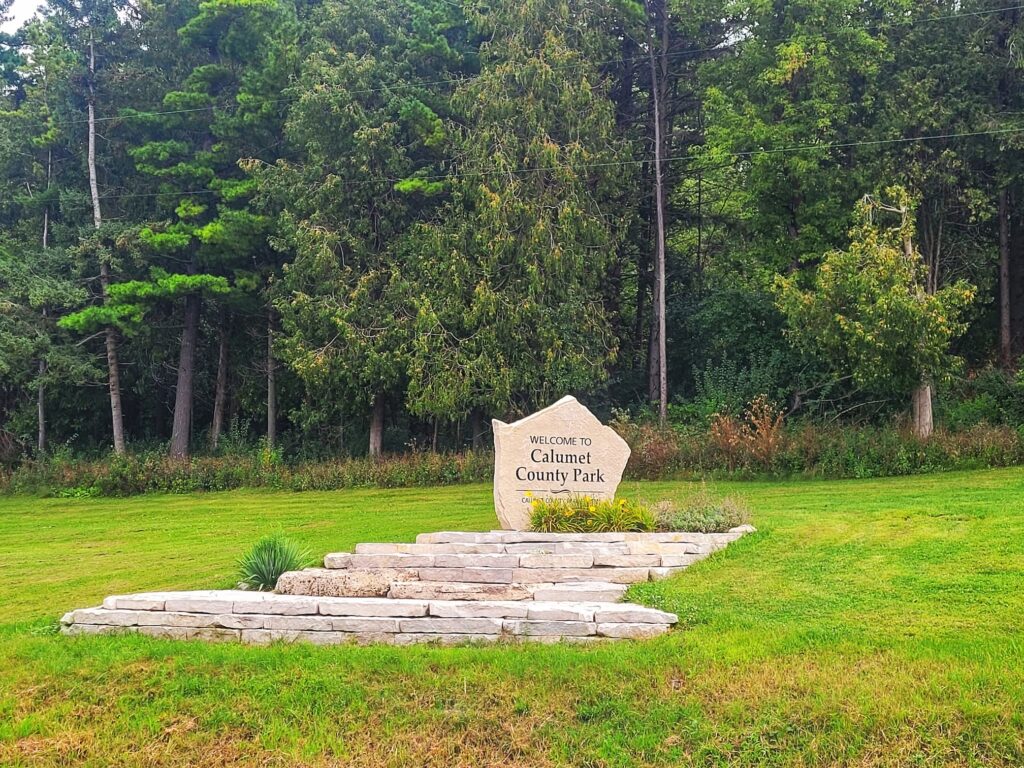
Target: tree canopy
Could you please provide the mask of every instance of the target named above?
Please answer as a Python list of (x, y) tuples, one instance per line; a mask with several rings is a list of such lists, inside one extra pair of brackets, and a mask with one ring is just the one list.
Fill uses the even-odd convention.
[(822, 0), (771, 2), (592, 0), (342, 2), (338, 0), (47, 0), (38, 16), (0, 39), (0, 427), (9, 458), (69, 442), (84, 450), (156, 442), (177, 456), (219, 444), (226, 432), (309, 455), (402, 449), (412, 443), (452, 449), (478, 442), (488, 417), (512, 418), (572, 392), (599, 408), (659, 409), (663, 374), (669, 403), (702, 402), (695, 412), (733, 408), (764, 394), (794, 415), (890, 418), (923, 383), (941, 390), (951, 373), (990, 365), (1012, 372), (1024, 353), (1024, 124), (1020, 124), (1022, 11), (990, 1)]

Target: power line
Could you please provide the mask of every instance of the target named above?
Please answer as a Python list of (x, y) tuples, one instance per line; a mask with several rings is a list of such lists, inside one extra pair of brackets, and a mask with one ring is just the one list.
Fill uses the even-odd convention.
[[(748, 158), (765, 155), (900, 144), (1007, 134), (1024, 133), (1024, 125), (983, 131), (935, 134), (925, 136), (832, 143), (794, 145), (786, 147), (729, 152), (734, 158)], [(485, 170), (474, 170), (414, 177), (419, 180), (433, 181), (501, 175), (520, 175), (565, 170), (581, 171), (600, 168), (633, 166), (648, 163), (649, 159), (630, 159), (598, 163), (574, 164), (559, 164), (548, 166), (505, 171)], [(183, 197), (220, 193), (217, 189), (200, 189), (186, 191), (135, 193), (104, 195), (102, 199), (121, 199), (163, 197)], [(394, 184), (404, 179), (382, 178), (357, 181), (345, 182), (343, 186), (351, 187), (385, 183)], [(691, 155), (677, 155), (663, 158), (666, 162), (685, 161), (695, 163), (699, 159)], [(731, 166), (736, 163), (727, 163), (705, 170), (713, 170)]]

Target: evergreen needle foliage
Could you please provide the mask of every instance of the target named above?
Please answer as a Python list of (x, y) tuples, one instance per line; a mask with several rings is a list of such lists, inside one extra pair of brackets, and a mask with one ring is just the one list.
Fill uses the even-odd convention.
[(280, 576), (285, 572), (299, 570), (310, 565), (312, 561), (311, 553), (280, 533), (262, 536), (240, 559), (238, 563), (241, 582), (254, 589), (261, 591), (273, 591)]

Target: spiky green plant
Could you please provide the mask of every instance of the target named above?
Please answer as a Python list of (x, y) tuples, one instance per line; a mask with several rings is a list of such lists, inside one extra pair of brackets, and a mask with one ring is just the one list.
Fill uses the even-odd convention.
[(299, 570), (310, 565), (312, 561), (310, 551), (300, 548), (297, 543), (278, 533), (261, 537), (237, 562), (242, 583), (253, 589), (263, 591), (273, 591), (280, 576), (287, 571)]

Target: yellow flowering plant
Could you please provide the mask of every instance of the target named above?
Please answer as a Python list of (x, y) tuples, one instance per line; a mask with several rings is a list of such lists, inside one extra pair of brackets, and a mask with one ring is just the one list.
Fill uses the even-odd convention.
[(589, 533), (598, 532), (644, 532), (656, 530), (656, 516), (650, 507), (643, 503), (622, 499), (599, 500), (588, 497), (576, 496), (549, 500), (534, 499), (531, 504), (531, 529), (540, 532)]

